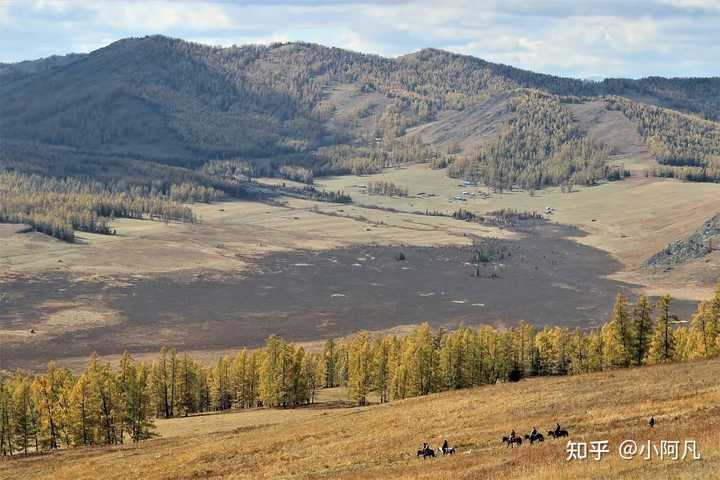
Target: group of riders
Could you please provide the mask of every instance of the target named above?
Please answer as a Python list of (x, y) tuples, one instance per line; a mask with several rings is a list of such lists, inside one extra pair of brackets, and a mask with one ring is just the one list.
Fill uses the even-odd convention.
[[(504, 436), (503, 441), (509, 447), (520, 446), (523, 440), (513, 429), (509, 436)], [(432, 449), (429, 443), (423, 443), (421, 448), (417, 452), (417, 456), (425, 458), (430, 457), (435, 457), (436, 450)], [(534, 426), (530, 434), (525, 435), (525, 439), (530, 441), (531, 445), (535, 442), (544, 442), (544, 435), (538, 431)], [(558, 422), (555, 429), (548, 431), (548, 435), (555, 438), (568, 437), (568, 431), (563, 429)], [(455, 449), (449, 446), (448, 441), (444, 440), (442, 445), (437, 451), (440, 455), (455, 454)]]
[[(417, 455), (418, 457), (422, 456), (423, 458), (435, 456), (435, 450), (431, 447), (429, 443), (423, 443), (422, 448), (418, 450)], [(448, 443), (447, 439), (444, 439), (442, 446), (438, 450), (439, 454), (445, 455), (449, 454), (451, 455), (455, 453), (454, 447), (450, 447)]]
[[(516, 445), (520, 446), (522, 443), (522, 438), (516, 434), (515, 430), (513, 429), (509, 436), (504, 436), (502, 440), (507, 446), (512, 447)], [(525, 435), (525, 439), (530, 441), (531, 445), (536, 442), (544, 442), (544, 435), (538, 431), (537, 427), (533, 427), (531, 433)], [(562, 429), (559, 423), (556, 423), (556, 429), (548, 431), (548, 435), (555, 438), (566, 437), (569, 435), (567, 430)]]
[[(516, 431), (513, 429), (509, 436), (503, 436), (502, 441), (509, 447), (520, 446), (523, 440), (521, 436), (517, 435)], [(533, 427), (531, 433), (524, 436), (525, 439), (530, 441), (531, 445), (535, 442), (544, 442), (544, 435), (538, 431), (537, 427)], [(554, 438), (569, 437), (568, 431), (561, 428), (559, 422), (556, 422), (556, 426), (554, 430), (548, 431), (548, 435)], [(422, 448), (418, 450), (417, 455), (418, 457), (422, 456), (423, 458), (435, 456), (435, 452), (428, 443), (423, 443)], [(443, 455), (455, 453), (455, 448), (449, 447), (447, 439), (444, 442), (438, 452)], [(657, 423), (653, 415), (648, 422), (650, 428), (654, 428)]]

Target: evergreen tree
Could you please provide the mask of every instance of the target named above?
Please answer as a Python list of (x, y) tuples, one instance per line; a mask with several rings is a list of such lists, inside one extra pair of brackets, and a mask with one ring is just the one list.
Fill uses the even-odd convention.
[(12, 455), (14, 451), (14, 436), (12, 427), (14, 416), (12, 394), (10, 387), (11, 381), (0, 374), (0, 454), (4, 455)]
[(338, 357), (335, 340), (331, 338), (326, 341), (323, 354), (325, 377), (325, 388), (331, 388), (337, 386), (337, 369)]
[(350, 339), (348, 347), (349, 359), (349, 379), (348, 384), (352, 399), (360, 405), (365, 405), (367, 402), (367, 396), (373, 385), (373, 350), (372, 341), (368, 332), (359, 332)]
[(260, 376), (259, 395), (263, 405), (267, 407), (286, 405), (285, 392), (285, 381), (286, 359), (284, 342), (278, 336), (272, 336), (267, 339), (264, 351), (260, 372)]
[(666, 363), (673, 360), (675, 353), (675, 341), (673, 329), (671, 325), (671, 318), (670, 309), (671, 299), (670, 295), (665, 295), (659, 299), (656, 305), (657, 317), (655, 325), (655, 329), (650, 344), (649, 359), (651, 363)]
[(622, 294), (618, 294), (615, 303), (611, 319), (603, 328), (604, 363), (609, 366), (624, 367), (629, 366), (632, 360), (633, 346), (632, 334), (630, 321), (626, 305), (627, 301)]
[(59, 448), (64, 430), (61, 397), (63, 391), (72, 380), (70, 371), (63, 369), (58, 369), (55, 364), (51, 362), (46, 373), (36, 377), (32, 384), (33, 400), (37, 406), (41, 439), (42, 445), (51, 449)]
[(30, 379), (21, 375), (17, 375), (10, 381), (12, 409), (11, 426), (14, 439), (13, 444), (19, 448), (25, 453), (28, 453), (30, 447), (34, 447), (35, 451), (39, 451), (38, 422), (38, 413), (33, 402)]
[(639, 366), (644, 363), (649, 350), (653, 331), (652, 312), (652, 308), (644, 295), (637, 300), (633, 312), (633, 353), (635, 364)]
[(391, 374), (391, 361), (392, 351), (394, 344), (393, 337), (385, 336), (375, 342), (374, 351), (374, 364), (373, 368), (375, 373), (375, 381), (374, 388), (378, 393), (381, 404), (389, 401)]

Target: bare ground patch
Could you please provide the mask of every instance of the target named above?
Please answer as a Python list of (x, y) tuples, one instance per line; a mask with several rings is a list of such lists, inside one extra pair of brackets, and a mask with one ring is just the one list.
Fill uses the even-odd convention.
[[(181, 349), (213, 351), (262, 344), (267, 336), (275, 333), (294, 341), (304, 342), (345, 335), (361, 329), (380, 330), (424, 322), (452, 328), (460, 324), (512, 325), (523, 319), (537, 325), (560, 325), (586, 328), (600, 325), (608, 316), (617, 292), (632, 293), (638, 286), (606, 278), (623, 266), (603, 251), (580, 244), (566, 236), (582, 234), (562, 226), (544, 225), (519, 238), (495, 240), (505, 253), (481, 268), (481, 278), (472, 277), (472, 246), (421, 247), (372, 245), (324, 250), (306, 250), (277, 253), (255, 260), (250, 269), (241, 275), (223, 271), (197, 277), (169, 274), (127, 279), (127, 286), (110, 286), (95, 282), (81, 282), (74, 291), (55, 293), (70, 303), (102, 294), (108, 311), (119, 312), (118, 316), (96, 317), (84, 328), (58, 326), (51, 341), (16, 342), (3, 349), (5, 365), (40, 365), (50, 358), (80, 357), (95, 351), (103, 355), (114, 355), (126, 350), (133, 352), (157, 352), (163, 344)], [(0, 318), (1, 324), (18, 325), (24, 315)], [(62, 319), (83, 319), (70, 313), (54, 313)], [(694, 303), (677, 304), (683, 314), (692, 309)], [(122, 319), (117, 323), (99, 324), (96, 318)], [(10, 303), (10, 309), (19, 314), (25, 304)], [(38, 297), (37, 304), (50, 306), (53, 299)], [(13, 284), (8, 290), (23, 292), (24, 284)], [(406, 260), (396, 260), (397, 252), (402, 252)], [(55, 291), (41, 287), (38, 291)]]

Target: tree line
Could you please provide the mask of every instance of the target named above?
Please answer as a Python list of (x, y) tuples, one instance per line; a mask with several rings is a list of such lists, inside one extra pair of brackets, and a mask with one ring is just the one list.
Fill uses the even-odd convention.
[(0, 223), (26, 223), (36, 230), (66, 241), (74, 241), (76, 230), (104, 234), (113, 233), (109, 223), (114, 218), (155, 219), (165, 221), (195, 222), (196, 218), (191, 209), (178, 202), (182, 201), (215, 199), (221, 193), (211, 188), (191, 184), (171, 185), (169, 197), (149, 194), (136, 188), (120, 191), (114, 190), (100, 183), (71, 178), (61, 179), (8, 172), (0, 173)]
[(93, 356), (84, 371), (78, 374), (50, 363), (45, 373), (34, 375), (19, 372), (0, 377), (0, 451), (3, 455), (61, 447), (136, 442), (153, 436), (154, 419), (186, 416), (201, 412), (263, 407), (289, 408), (314, 403), (318, 389), (346, 386), (351, 400), (362, 406), (372, 399), (381, 402), (537, 376), (578, 374), (610, 369), (711, 358), (720, 356), (720, 284), (712, 298), (701, 303), (687, 326), (672, 313), (670, 295), (662, 296), (654, 305), (643, 295), (632, 304), (622, 295), (618, 295), (611, 316), (602, 327), (588, 330), (553, 327), (540, 329), (524, 322), (513, 328), (460, 327), (452, 331), (431, 328), (426, 323), (405, 336), (372, 334), (364, 331), (339, 340), (328, 339), (320, 351), (310, 351), (272, 335), (263, 349), (243, 350), (206, 365), (185, 354), (164, 348), (153, 361), (140, 362), (125, 353), (116, 367)]
[(404, 186), (395, 184), (396, 183), (389, 181), (379, 180), (377, 181), (370, 181), (367, 185), (367, 193), (370, 195), (395, 196), (407, 197), (408, 193), (408, 188)]

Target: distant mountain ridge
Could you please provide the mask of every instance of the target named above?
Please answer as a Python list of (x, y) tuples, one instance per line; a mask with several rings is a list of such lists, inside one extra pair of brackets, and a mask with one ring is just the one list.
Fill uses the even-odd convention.
[[(448, 134), (435, 128), (423, 141), (444, 149), (459, 139), (467, 152), (492, 139), (514, 115), (510, 99), (527, 88), (564, 98), (562, 102), (581, 103), (605, 96), (623, 96), (636, 104), (668, 107), (699, 118), (720, 119), (720, 78), (670, 79), (654, 77), (637, 80), (614, 79), (592, 82), (537, 73), (435, 49), (427, 49), (392, 59), (307, 43), (292, 43), (216, 48), (161, 36), (122, 39), (88, 54), (71, 55), (0, 66), (0, 140), (15, 166), (25, 157), (39, 158), (37, 165), (69, 159), (85, 158), (84, 162), (102, 163), (102, 157), (129, 158), (193, 168), (214, 159), (241, 158), (254, 162), (270, 158), (288, 158), (287, 162), (313, 166), (313, 154), (339, 146), (374, 148), (380, 138), (387, 144), (445, 118), (454, 118), (441, 128), (459, 130)], [(495, 116), (485, 117), (482, 110), (490, 99), (497, 99)]]

